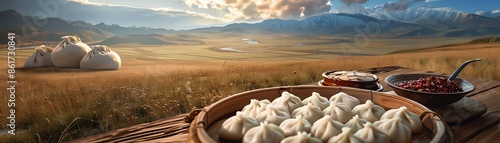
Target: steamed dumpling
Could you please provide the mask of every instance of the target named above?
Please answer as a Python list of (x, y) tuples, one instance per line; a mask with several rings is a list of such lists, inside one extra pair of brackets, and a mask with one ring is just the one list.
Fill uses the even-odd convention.
[(271, 105), (285, 109), (287, 112), (291, 113), (296, 109), (302, 106), (303, 106), (302, 102), (300, 98), (286, 91), (281, 93), (283, 94), (279, 97), (272, 101)]
[(267, 99), (262, 100), (258, 101), (263, 105), (268, 105), (272, 103)]
[(341, 129), (345, 126), (343, 124), (339, 122), (332, 119), (329, 115), (325, 115), (325, 116), (316, 121), (313, 125), (311, 129), (311, 134), (315, 137), (320, 138), (323, 142), (327, 142), (330, 138), (337, 135), (341, 133)]
[(256, 119), (261, 122), (266, 121), (270, 123), (272, 123), (276, 125), (280, 125), (282, 122), (290, 117), (289, 113), (283, 109), (268, 105), (267, 107), (266, 105), (266, 110), (260, 113), (256, 116)]
[(322, 111), (324, 115), (330, 115), (332, 118), (333, 119), (340, 122), (344, 124), (349, 121), (352, 117), (352, 113), (350, 108), (345, 104), (340, 102), (331, 102), (329, 106)]
[(422, 129), (422, 123), (420, 119), (416, 114), (411, 112), (404, 106), (397, 109), (393, 109), (389, 110), (383, 114), (380, 120), (389, 119), (391, 119), (395, 117), (399, 117), (402, 119), (402, 123), (411, 129), (412, 133), (419, 133)]
[(258, 126), (259, 122), (252, 117), (244, 114), (240, 112), (237, 112), (236, 115), (230, 118), (223, 122), (222, 126), (219, 132), (220, 137), (225, 139), (232, 140), (241, 141), (246, 132), (252, 128)]
[(291, 116), (294, 117), (295, 117), (298, 115), (300, 115), (305, 119), (311, 123), (315, 123), (314, 122), (324, 116), (320, 108), (316, 106), (312, 105), (309, 103), (306, 105), (298, 108), (293, 111)]
[(354, 133), (360, 129), (361, 129), (365, 126), (363, 125), (369, 121), (366, 120), (358, 117), (360, 116), (356, 115), (346, 123), (345, 126), (350, 127), (352, 132)]
[(241, 111), (243, 113), (250, 116), (255, 117), (253, 118), (257, 117), (258, 114), (264, 112), (266, 109), (267, 104), (266, 104), (255, 99), (251, 99), (249, 104), (245, 106), (244, 107)]
[(365, 140), (361, 138), (354, 135), (349, 127), (346, 127), (342, 128), (342, 133), (338, 134), (340, 135), (335, 136), (328, 140), (328, 143), (362, 143), (366, 142)]
[(363, 125), (365, 127), (357, 131), (354, 135), (355, 135), (363, 139), (368, 143), (390, 143), (391, 141), (389, 136), (384, 132), (372, 125), (373, 124), (369, 122)]
[(394, 117), (396, 118), (378, 121), (373, 123), (374, 126), (378, 128), (382, 131), (386, 133), (391, 138), (391, 142), (398, 143), (407, 143), (411, 142), (411, 138), (412, 134), (410, 128), (403, 124), (401, 118), (397, 117)]
[(354, 107), (352, 111), (353, 115), (359, 115), (359, 117), (365, 119), (370, 122), (374, 122), (380, 119), (381, 116), (385, 113), (385, 109), (383, 107), (373, 104), (371, 100), (367, 100), (365, 104), (358, 105), (355, 107)]
[(268, 122), (261, 122), (260, 125), (251, 129), (244, 135), (243, 139), (243, 143), (278, 143), (285, 138), (283, 130), (277, 126), (273, 124), (269, 124)]
[(343, 92), (340, 92), (332, 96), (329, 100), (332, 102), (341, 102), (349, 106), (350, 109), (353, 109), (355, 106), (360, 104), (360, 101), (358, 99)]
[(321, 110), (323, 110), (327, 107), (329, 106), (330, 102), (326, 97), (324, 97), (320, 96), (320, 94), (316, 92), (313, 92), (312, 95), (307, 98), (303, 100), (302, 101), (303, 105), (304, 104), (312, 103), (310, 104), (320, 107)]
[(306, 132), (310, 132), (312, 126), (310, 122), (309, 122), (305, 119), (302, 118), (302, 115), (297, 115), (296, 118), (288, 119), (284, 120), (279, 126), (279, 127), (284, 130), (285, 136), (291, 136), (296, 135), (297, 132), (301, 131)]
[(281, 143), (322, 143), (322, 141), (320, 139), (313, 137), (310, 136), (312, 135), (305, 132), (297, 132), (295, 136), (291, 136), (286, 138), (281, 141)]

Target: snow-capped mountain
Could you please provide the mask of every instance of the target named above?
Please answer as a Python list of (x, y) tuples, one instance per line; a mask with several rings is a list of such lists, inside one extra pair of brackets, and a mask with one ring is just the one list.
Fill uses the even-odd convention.
[(380, 19), (389, 20), (393, 20), (410, 23), (425, 25), (455, 26), (458, 27), (494, 27), (500, 25), (500, 20), (492, 18), (469, 13), (465, 12), (452, 8), (444, 7), (436, 8), (424, 6), (411, 7), (403, 11), (386, 11), (382, 5), (379, 5), (374, 7), (368, 7), (354, 6), (344, 7), (337, 10), (333, 10), (332, 13), (342, 13), (357, 14), (361, 14)]
[(302, 20), (287, 20), (275, 19), (265, 20), (259, 23), (237, 23), (228, 25), (224, 27), (199, 29), (192, 31), (200, 31), (225, 32), (236, 31), (237, 33), (244, 32), (277, 33), (323, 34), (355, 34), (367, 28), (378, 31), (375, 35), (388, 36), (403, 36), (407, 37), (418, 36), (452, 37), (469, 36), (474, 36), (497, 35), (500, 33), (500, 20), (475, 14), (464, 12), (456, 9), (444, 7), (440, 8), (424, 7), (426, 6), (411, 7), (403, 11), (386, 11), (382, 5), (371, 7), (362, 7), (358, 5), (352, 5), (348, 7), (344, 7), (326, 14), (317, 15), (306, 18)]
[(413, 24), (404, 23), (392, 20), (382, 20), (367, 16), (358, 14), (349, 14), (341, 13), (339, 14), (327, 14), (312, 16), (300, 21), (294, 20), (283, 20), (277, 19), (265, 20), (262, 22), (253, 24), (243, 23), (231, 24), (226, 26), (225, 28), (238, 28), (247, 31), (272, 32), (281, 32), (292, 33), (296, 32), (317, 33), (331, 34), (340, 33), (354, 33), (354, 27), (359, 27), (363, 28), (368, 25), (372, 27), (387, 28), (392, 28), (408, 26), (417, 26)]

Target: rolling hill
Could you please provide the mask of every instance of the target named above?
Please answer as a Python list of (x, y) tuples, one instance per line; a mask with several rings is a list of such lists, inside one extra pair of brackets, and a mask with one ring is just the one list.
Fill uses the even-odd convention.
[(104, 45), (109, 45), (128, 44), (132, 44), (153, 45), (175, 45), (179, 44), (186, 45), (193, 45), (204, 44), (204, 42), (202, 41), (196, 36), (181, 34), (171, 34), (167, 35), (151, 34), (146, 35), (138, 34), (134, 34), (124, 37), (119, 37), (117, 36), (109, 38), (100, 42), (95, 44)]
[[(143, 27), (122, 27), (118, 25), (107, 25), (103, 23), (94, 25), (83, 21), (79, 21), (69, 22), (59, 18), (50, 18), (39, 19), (38, 17), (24, 16), (14, 10), (6, 10), (0, 12), (0, 17), (7, 22), (0, 23), (0, 34), (6, 35), (9, 32), (15, 32), (19, 43), (23, 43), (37, 41), (60, 41), (60, 37), (67, 35), (75, 35), (80, 37), (84, 41), (99, 41), (116, 36), (126, 36), (132, 34), (164, 34), (170, 32), (169, 30)], [(0, 42), (3, 43), (7, 42), (6, 39), (1, 39)]]

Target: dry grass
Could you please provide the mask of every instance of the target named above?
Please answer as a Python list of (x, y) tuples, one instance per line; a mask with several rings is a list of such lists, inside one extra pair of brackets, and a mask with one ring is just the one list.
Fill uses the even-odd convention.
[[(117, 71), (84, 71), (76, 69), (55, 69), (53, 74), (50, 68), (40, 69), (19, 69), (17, 76), (18, 83), (17, 88), (17, 136), (0, 135), (0, 141), (5, 142), (55, 142), (61, 140), (65, 141), (77, 138), (172, 116), (188, 112), (193, 108), (201, 108), (229, 95), (248, 90), (267, 87), (305, 84), (316, 82), (322, 78), (321, 73), (328, 70), (341, 69), (362, 69), (374, 67), (396, 65), (421, 70), (428, 70), (449, 74), (465, 60), (480, 57), (484, 61), (468, 66), (459, 77), (470, 77), (500, 80), (500, 47), (493, 48), (452, 51), (443, 51), (363, 57), (344, 57), (336, 59), (277, 62), (244, 62), (228, 61), (224, 65), (224, 61), (202, 62), (186, 62), (163, 60), (124, 60), (123, 68)], [(0, 112), (7, 113), (6, 106), (2, 106)], [(8, 96), (1, 96), (0, 101), (6, 101)], [(0, 120), (0, 124), (6, 125), (7, 120)], [(0, 80), (5, 81), (6, 75), (1, 75)], [(0, 88), (6, 89), (6, 84), (1, 84)], [(6, 114), (2, 114), (1, 118), (5, 119)], [(1, 126), (3, 131), (7, 126)]]

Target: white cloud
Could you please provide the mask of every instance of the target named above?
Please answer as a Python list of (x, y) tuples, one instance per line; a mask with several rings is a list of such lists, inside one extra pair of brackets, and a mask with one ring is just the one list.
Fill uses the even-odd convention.
[(425, 2), (432, 2), (439, 1), (441, 0), (425, 0)]
[(231, 22), (229, 21), (231, 20), (218, 17), (213, 16), (208, 14), (200, 13), (187, 10), (176, 9), (170, 8), (151, 8), (151, 10), (162, 12), (166, 12), (168, 13), (173, 12), (177, 12), (180, 14), (172, 14), (172, 16), (182, 16), (186, 14), (189, 15), (193, 16), (197, 16), (202, 17), (208, 19), (215, 20), (223, 22)]
[(495, 14), (499, 14), (500, 12), (500, 10), (494, 10), (490, 13)]
[(181, 0), (184, 4), (190, 7), (194, 7), (204, 9), (210, 9), (221, 10), (225, 11), (224, 18), (239, 21), (252, 21), (273, 18), (289, 19), (292, 18), (297, 19), (323, 13), (327, 13), (331, 9), (330, 0)]
[(480, 15), (484, 15), (485, 13), (485, 11), (478, 11), (476, 12), (475, 13), (475, 14)]
[[(82, 20), (95, 23), (98, 22), (104, 22), (110, 24), (117, 24), (127, 26), (139, 26), (158, 27), (172, 29), (187, 29), (206, 26), (207, 25), (217, 25), (229, 23), (231, 20), (219, 17), (217, 17), (204, 13), (200, 13), (191, 11), (165, 7), (161, 8), (147, 8), (124, 5), (109, 4), (90, 2), (87, 0), (69, 0), (75, 2), (69, 10), (65, 9), (64, 10), (69, 12), (64, 12), (61, 16), (71, 20)], [(81, 19), (73, 19), (76, 17), (66, 16), (71, 13), (75, 13), (79, 11), (84, 11), (86, 12), (85, 16), (77, 16)]]

